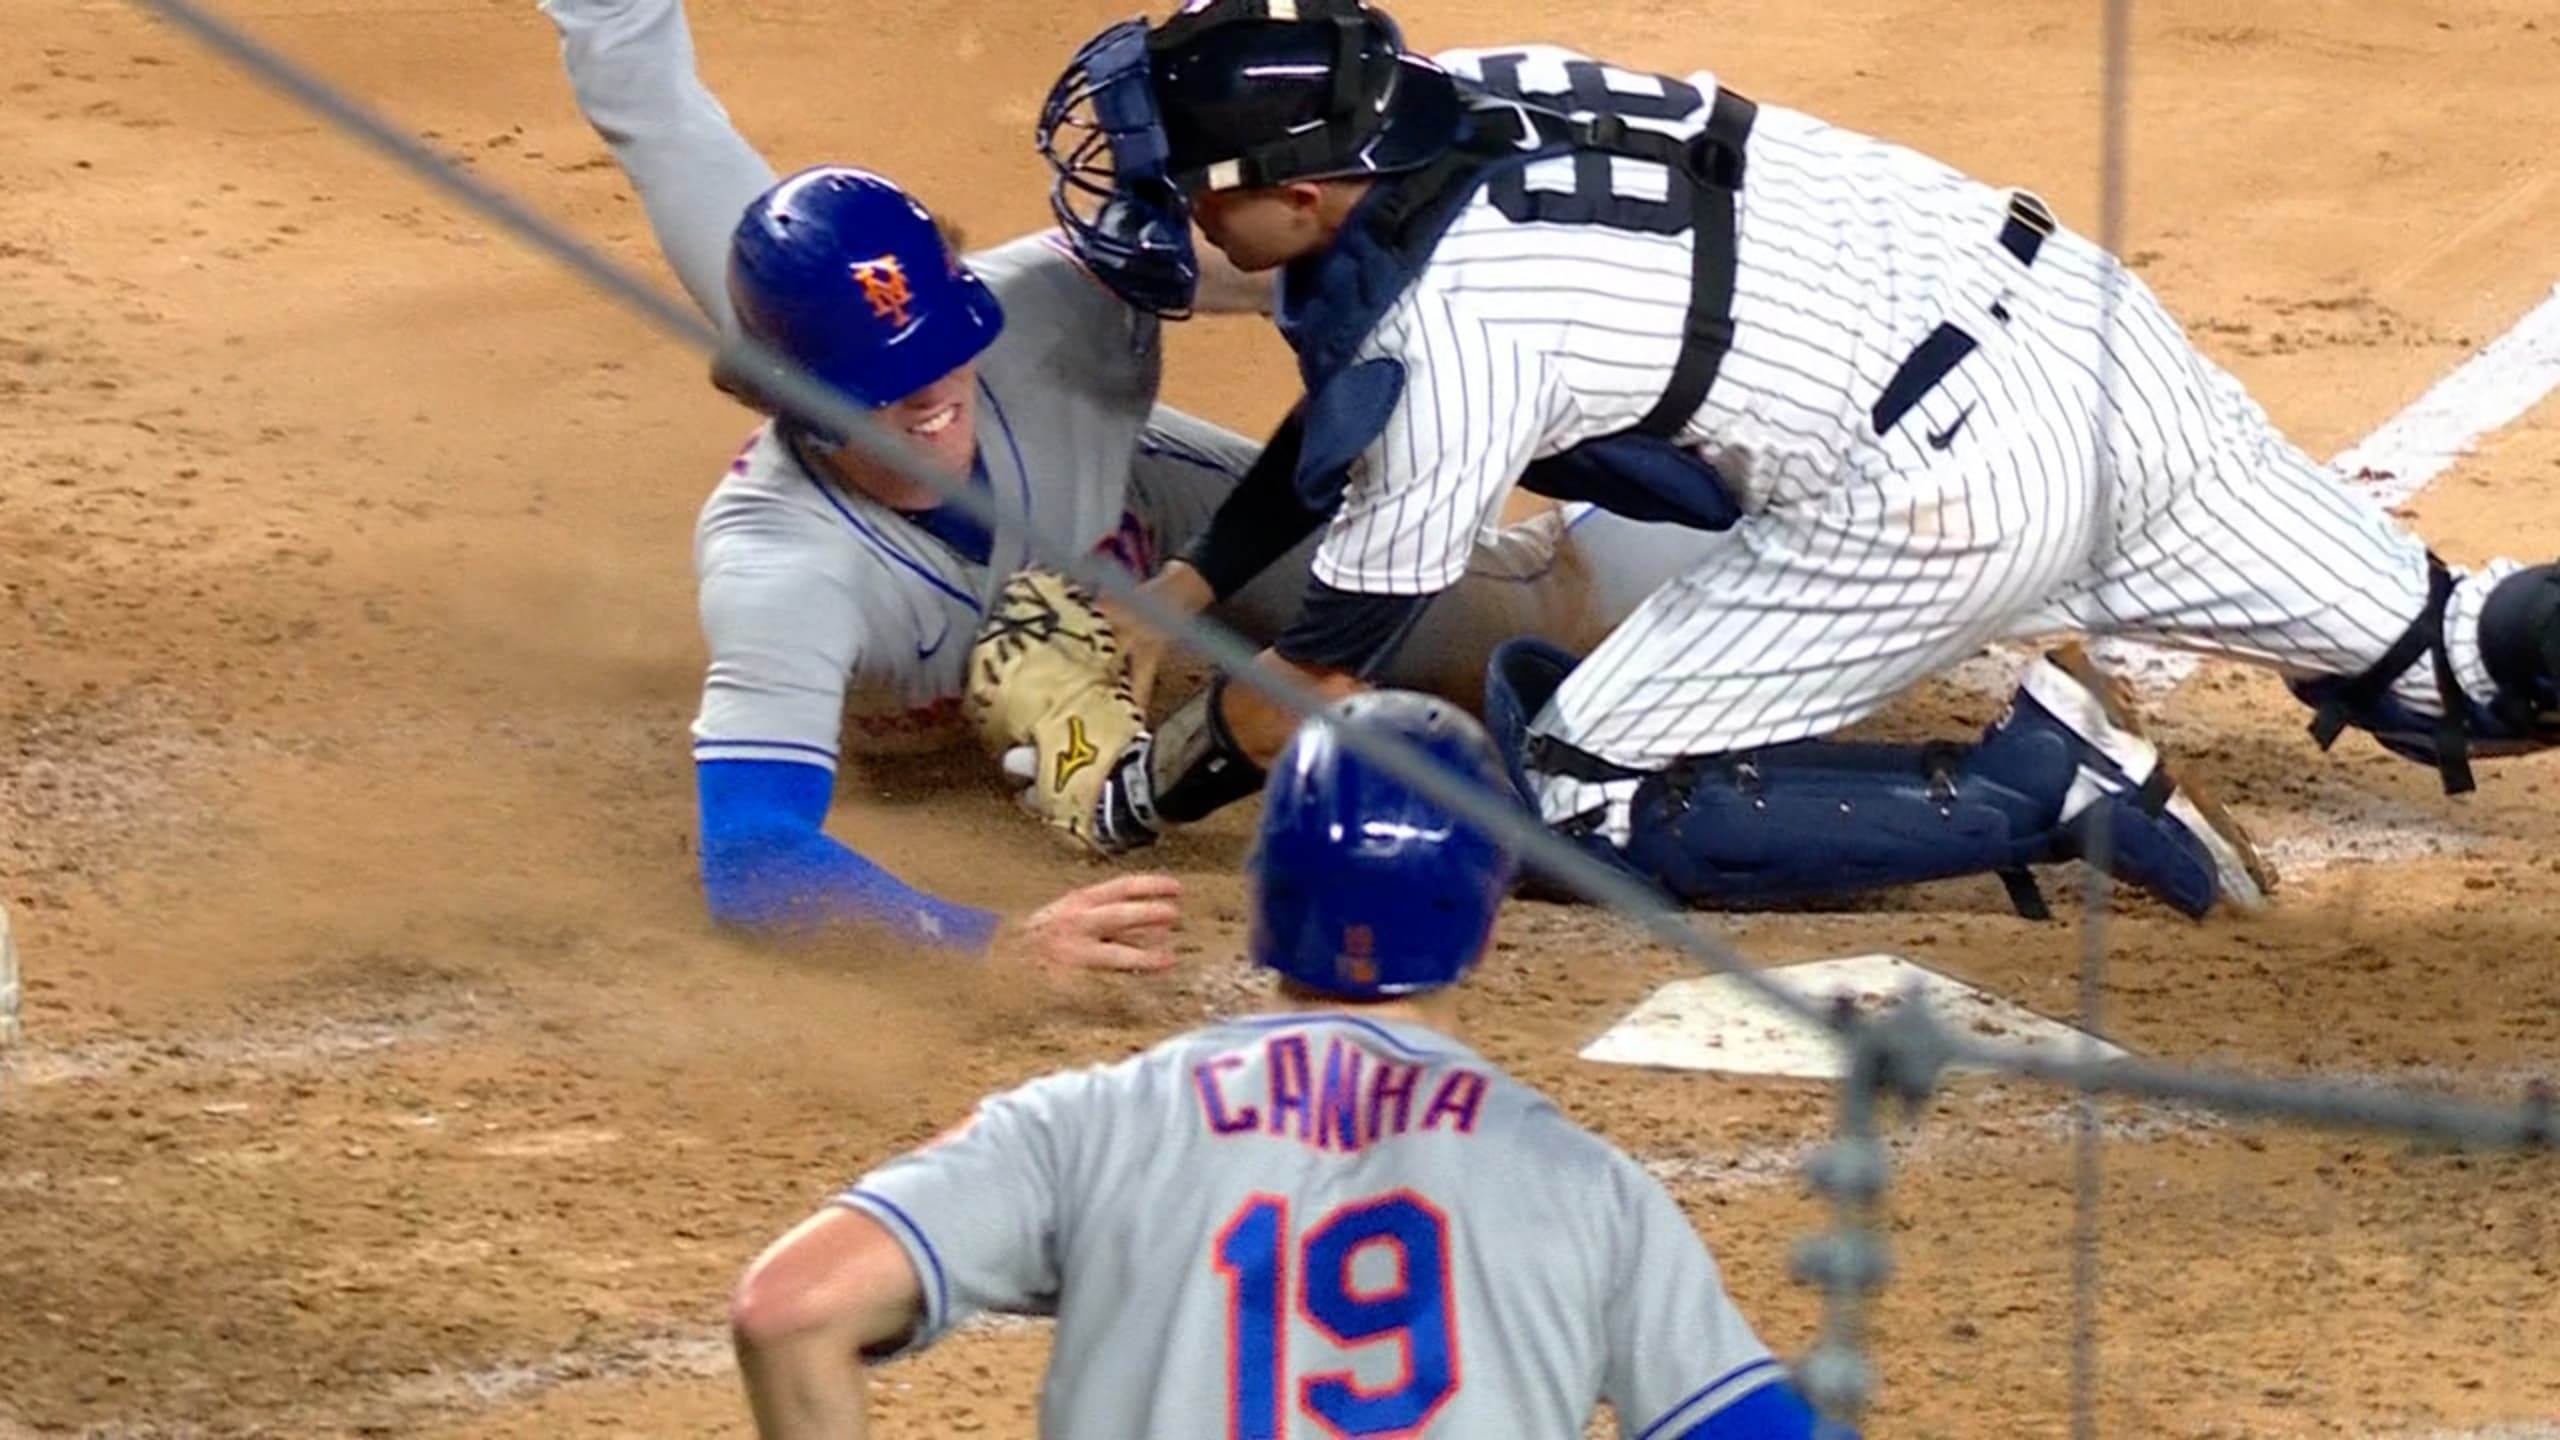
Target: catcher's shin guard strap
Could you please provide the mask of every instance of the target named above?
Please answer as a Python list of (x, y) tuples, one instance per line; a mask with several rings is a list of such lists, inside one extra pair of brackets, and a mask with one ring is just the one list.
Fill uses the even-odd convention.
[(1147, 773), (1154, 816), (1175, 823), (1192, 823), (1258, 791), (1264, 782), (1264, 769), (1244, 754), (1224, 719), (1221, 706), (1228, 679), (1222, 672), (1199, 694), (1166, 719), (1152, 740)]
[(2429, 553), (2429, 597), (2417, 618), (2372, 667), (2360, 674), (2325, 688), (2309, 730), (2323, 750), (2330, 748), (2344, 728), (2377, 713), (2400, 677), (2423, 656), (2432, 660), (2442, 714), (2435, 728), (2433, 752), (2447, 794), (2462, 794), (2476, 788), (2469, 762), (2468, 702), (2456, 679), (2444, 642), (2444, 617), (2456, 583), (2451, 572), (2439, 558)]

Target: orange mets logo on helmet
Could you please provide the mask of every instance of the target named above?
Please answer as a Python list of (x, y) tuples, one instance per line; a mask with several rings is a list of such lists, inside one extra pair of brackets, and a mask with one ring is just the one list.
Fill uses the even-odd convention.
[(894, 254), (885, 254), (869, 260), (854, 262), (850, 267), (851, 275), (860, 286), (875, 315), (898, 327), (903, 327), (909, 323), (913, 297), (901, 264)]

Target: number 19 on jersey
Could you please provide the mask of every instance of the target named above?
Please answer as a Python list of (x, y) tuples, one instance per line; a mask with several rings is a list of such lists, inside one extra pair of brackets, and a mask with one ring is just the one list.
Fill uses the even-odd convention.
[[(1302, 1234), (1292, 1235), (1286, 1199), (1257, 1194), (1232, 1216), (1215, 1241), (1214, 1265), (1227, 1281), (1229, 1301), (1230, 1440), (1285, 1440), (1292, 1383), (1287, 1351), (1293, 1313), (1337, 1350), (1395, 1345), (1400, 1379), (1369, 1387), (1350, 1369), (1322, 1369), (1297, 1377), (1295, 1403), (1333, 1436), (1356, 1437), (1409, 1434), (1422, 1428), (1458, 1389), (1460, 1379), (1446, 1216), (1416, 1193), (1405, 1189), (1340, 1206)], [(1364, 1290), (1353, 1272), (1369, 1269), (1373, 1283)], [(1373, 1277), (1383, 1269), (1394, 1277), (1381, 1285)]]

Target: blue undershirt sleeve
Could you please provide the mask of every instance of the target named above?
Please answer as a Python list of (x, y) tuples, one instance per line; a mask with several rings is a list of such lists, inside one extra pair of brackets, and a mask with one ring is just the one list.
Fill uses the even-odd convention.
[(885, 869), (824, 833), (821, 827), (832, 796), (834, 776), (826, 767), (777, 761), (712, 760), (696, 762), (701, 830), (701, 871), (709, 908), (720, 923), (760, 932), (804, 930), (835, 924), (867, 924), (909, 943), (977, 953), (986, 950), (1001, 923), (999, 915), (936, 898), (911, 887)]

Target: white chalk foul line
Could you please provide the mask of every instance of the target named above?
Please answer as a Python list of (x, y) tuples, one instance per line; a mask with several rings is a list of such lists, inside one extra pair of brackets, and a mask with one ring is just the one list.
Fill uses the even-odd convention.
[(2377, 503), (2396, 506), (2419, 492), (2471, 451), (2479, 439), (2517, 421), (2560, 384), (2560, 285), (2508, 331), (2445, 377), (2363, 441), (2337, 456), (2331, 464), (2348, 474), (2355, 485)]

